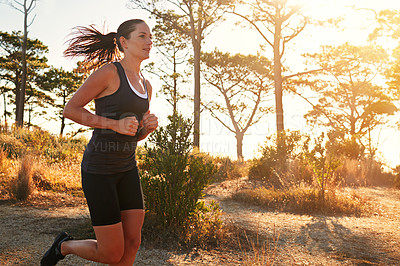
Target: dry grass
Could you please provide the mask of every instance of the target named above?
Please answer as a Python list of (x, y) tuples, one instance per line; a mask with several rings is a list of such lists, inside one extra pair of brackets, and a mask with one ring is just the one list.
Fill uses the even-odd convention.
[(276, 256), (279, 239), (279, 234), (277, 237), (274, 229), (272, 241), (268, 240), (262, 240), (258, 231), (255, 236), (249, 237), (248, 233), (244, 232), (245, 244), (238, 237), (238, 244), (240, 249), (242, 253), (243, 263), (244, 266), (269, 266), (274, 264)]
[(39, 158), (37, 165), (34, 172), (34, 179), (38, 188), (42, 190), (50, 190), (58, 192), (62, 192), (81, 189), (80, 170), (80, 164), (69, 164), (53, 163), (49, 163), (43, 158)]
[(231, 160), (229, 157), (220, 157), (216, 156), (218, 157), (211, 157), (213, 162), (217, 167), (218, 169), (216, 173), (215, 173), (213, 177), (214, 181), (232, 180), (247, 176), (248, 172), (249, 164), (246, 162), (240, 162)]
[(8, 166), (7, 154), (1, 146), (0, 149), (0, 173), (4, 173), (7, 170)]
[(27, 200), (33, 191), (34, 187), (32, 179), (33, 176), (34, 162), (31, 156), (24, 156), (21, 161), (21, 165), (17, 177), (11, 180), (9, 184), (9, 188), (8, 189), (11, 197), (19, 201), (23, 201)]
[(186, 247), (195, 247), (206, 248), (212, 246), (217, 246), (220, 241), (225, 237), (225, 231), (224, 233), (223, 223), (220, 217), (222, 213), (220, 209), (219, 210), (219, 205), (213, 201), (208, 205), (204, 205), (191, 215), (185, 224), (182, 231), (183, 235), (182, 238), (184, 243)]
[(362, 160), (346, 159), (341, 160), (342, 165), (337, 169), (337, 176), (342, 185), (349, 186), (390, 186), (394, 185), (395, 181), (395, 175), (384, 171), (382, 163), (375, 161), (371, 161), (366, 159)]
[(372, 211), (371, 207), (367, 200), (355, 193), (350, 194), (347, 192), (336, 189), (331, 189), (325, 192), (325, 199), (323, 200), (319, 192), (319, 190), (312, 187), (302, 185), (304, 186), (294, 186), (283, 190), (279, 190), (271, 188), (260, 187), (253, 189), (248, 189), (240, 191), (232, 195), (232, 199), (243, 202), (271, 209), (289, 212), (309, 214), (342, 215), (352, 215), (361, 216), (370, 214)]
[(71, 139), (55, 136), (45, 131), (38, 129), (31, 130), (21, 129), (16, 129), (9, 132), (4, 132), (0, 133), (0, 187), (2, 192), (0, 194), (1, 199), (27, 199), (35, 187), (39, 191), (66, 192), (73, 195), (83, 196), (80, 179), (80, 163), (84, 149), (85, 139)]
[(75, 196), (83, 197), (80, 178), (80, 164), (62, 164), (48, 163), (45, 158), (31, 155), (32, 156), (25, 156), (19, 160), (9, 159), (1, 160), (1, 151), (0, 153), (0, 164), (6, 165), (0, 176), (0, 189), (2, 192), (0, 198), (4, 200), (11, 199), (15, 199), (22, 200), (35, 190), (42, 192), (48, 191), (58, 193), (66, 193)]

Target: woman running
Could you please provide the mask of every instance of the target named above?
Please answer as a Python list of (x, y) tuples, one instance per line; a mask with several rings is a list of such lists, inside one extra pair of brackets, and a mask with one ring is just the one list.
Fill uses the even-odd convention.
[[(152, 47), (152, 37), (149, 27), (143, 20), (134, 19), (123, 22), (116, 32), (104, 35), (92, 27), (79, 27), (77, 35), (72, 38), (65, 55), (74, 57), (83, 55), (86, 63), (97, 70), (90, 75), (65, 106), (64, 116), (80, 124), (94, 128), (93, 135), (86, 148), (81, 165), (82, 185), (89, 209), (96, 240), (75, 240), (65, 232), (59, 234), (53, 244), (41, 259), (41, 266), (54, 265), (67, 255), (73, 254), (88, 260), (113, 265), (132, 265), (141, 242), (141, 230), (145, 214), (142, 190), (135, 158), (136, 143), (143, 139), (158, 127), (157, 117), (149, 111), (152, 89), (151, 84), (143, 76), (140, 71), (142, 61), (149, 58), (149, 54)], [(84, 108), (93, 98), (95, 102), (95, 115)], [(124, 59), (118, 61), (121, 51)]]

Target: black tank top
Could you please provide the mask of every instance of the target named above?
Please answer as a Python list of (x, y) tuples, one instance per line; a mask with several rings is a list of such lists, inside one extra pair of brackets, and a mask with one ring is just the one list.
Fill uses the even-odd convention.
[[(95, 128), (84, 153), (81, 166), (84, 171), (90, 173), (96, 173), (109, 174), (128, 171), (137, 166), (136, 165), (135, 153), (137, 144), (137, 137), (125, 135), (121, 134), (109, 129), (105, 129)], [(149, 103), (146, 83), (143, 77), (143, 85), (146, 91), (147, 97), (143, 98), (137, 95), (131, 88), (122, 65), (118, 62), (113, 62), (117, 68), (120, 81), (120, 85), (117, 91), (114, 93), (95, 100), (96, 115), (118, 120), (130, 116), (135, 116), (139, 122), (142, 120), (143, 116), (149, 109)]]

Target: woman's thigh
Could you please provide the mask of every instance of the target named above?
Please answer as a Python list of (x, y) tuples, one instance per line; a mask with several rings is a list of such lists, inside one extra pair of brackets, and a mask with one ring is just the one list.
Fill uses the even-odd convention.
[(114, 224), (110, 225), (98, 226), (93, 226), (94, 231), (96, 236), (97, 244), (97, 248), (99, 253), (107, 256), (108, 255), (122, 256), (124, 252), (124, 230), (121, 222)]
[(142, 209), (129, 209), (131, 210), (127, 210), (121, 211), (121, 217), (123, 229), (125, 240), (134, 240), (140, 242), (141, 235), (141, 231), (143, 224), (145, 213), (146, 212)]

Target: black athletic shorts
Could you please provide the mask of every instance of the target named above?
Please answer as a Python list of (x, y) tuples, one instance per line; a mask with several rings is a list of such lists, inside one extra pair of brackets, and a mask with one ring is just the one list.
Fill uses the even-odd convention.
[(124, 210), (135, 209), (144, 209), (143, 195), (137, 166), (130, 171), (113, 174), (100, 174), (88, 173), (82, 170), (82, 186), (88, 205), (93, 226), (98, 226), (115, 224), (121, 221), (121, 216), (120, 212)]

